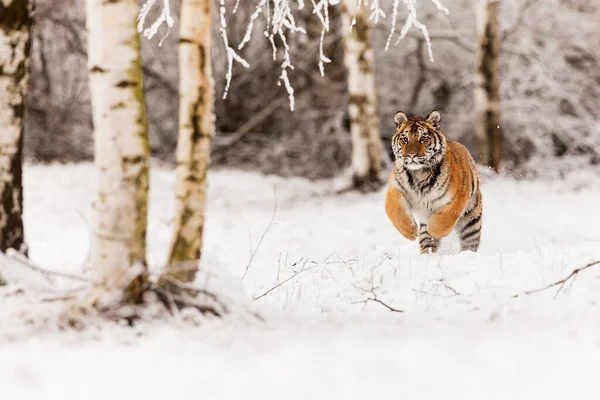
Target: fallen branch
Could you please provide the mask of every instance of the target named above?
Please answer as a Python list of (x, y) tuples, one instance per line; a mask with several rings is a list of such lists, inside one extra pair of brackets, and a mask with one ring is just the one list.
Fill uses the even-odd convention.
[(368, 298), (364, 301), (368, 302), (371, 301), (371, 302), (375, 302), (379, 304), (380, 304), (388, 309), (393, 312), (401, 313), (405, 313), (404, 312), (403, 310), (396, 309), (390, 306), (384, 302), (377, 298)]
[(12, 283), (21, 283), (27, 286), (39, 289), (46, 289), (53, 290), (57, 287), (53, 277), (66, 278), (75, 281), (84, 282), (88, 285), (91, 281), (82, 276), (52, 270), (35, 265), (27, 258), (19, 252), (13, 249), (8, 249), (6, 253), (0, 253), (0, 273), (5, 284)]
[(374, 274), (373, 276), (374, 267), (371, 271), (371, 289), (366, 289), (361, 287), (356, 284), (352, 284), (356, 289), (361, 291), (364, 293), (368, 293), (372, 296), (365, 299), (366, 300), (352, 302), (351, 304), (365, 304), (365, 308), (368, 302), (374, 302), (379, 304), (385, 307), (390, 311), (400, 313), (404, 313), (404, 311), (396, 308), (392, 307), (378, 298), (376, 291), (378, 289), (374, 283)]
[[(600, 260), (591, 262), (584, 266), (576, 269), (572, 271), (569, 275), (562, 279), (539, 288), (523, 292), (524, 295), (528, 295), (544, 291), (553, 287), (560, 286), (559, 289), (554, 296), (554, 299), (558, 295), (566, 283), (572, 278), (576, 277), (578, 273), (584, 270), (600, 264)], [(511, 297), (515, 298), (518, 297), (522, 294), (517, 294)]]

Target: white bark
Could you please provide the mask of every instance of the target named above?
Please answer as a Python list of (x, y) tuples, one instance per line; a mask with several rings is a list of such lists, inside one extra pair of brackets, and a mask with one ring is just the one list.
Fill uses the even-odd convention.
[[(350, 124), (353, 149), (352, 158), (352, 165), (355, 184), (360, 185), (379, 182), (383, 159), (383, 147), (380, 138), (374, 69), (374, 59), (372, 47), (367, 5), (363, 4), (359, 9), (356, 0), (342, 0), (342, 16), (344, 33), (344, 58), (348, 73), (349, 106)], [(355, 23), (350, 30), (354, 17)]]
[(23, 193), (22, 188), (22, 156), (24, 121), (25, 97), (29, 72), (30, 30), (32, 24), (31, 11), (31, 3), (27, 0), (1, 0), (0, 5), (0, 251), (6, 251), (9, 247), (20, 251), (24, 241), (22, 214)]
[(178, 280), (189, 282), (194, 280), (201, 253), (204, 223), (204, 216), (211, 138), (214, 132), (214, 115), (213, 104), (214, 94), (211, 64), (211, 0), (182, 0), (181, 7), (179, 53), (180, 83), (179, 132), (177, 152), (176, 212), (168, 266), (165, 273)]
[[(143, 96), (140, 50), (140, 43), (136, 28), (138, 5), (136, 0), (86, 0), (88, 35), (88, 57), (93, 114), (95, 146), (95, 159), (98, 181), (97, 195), (94, 205), (93, 235), (90, 259), (94, 282), (100, 291), (123, 291), (124, 301), (136, 301), (141, 291), (139, 287), (145, 276), (146, 227), (147, 217), (149, 158), (149, 148), (147, 126)], [(132, 269), (133, 265), (142, 266), (142, 272)], [(140, 276), (132, 282), (132, 276), (141, 272)]]
[(499, 70), (500, 72), (499, 59), (501, 41), (499, 23), (499, 0), (479, 0), (475, 2), (476, 7), (477, 33), (479, 41), (479, 48), (477, 58), (477, 67), (475, 79), (474, 104), (475, 110), (475, 134), (480, 159), (479, 161), (497, 171), (499, 170), (502, 157), (503, 137), (501, 122), (501, 112), (499, 88), (500, 84)]

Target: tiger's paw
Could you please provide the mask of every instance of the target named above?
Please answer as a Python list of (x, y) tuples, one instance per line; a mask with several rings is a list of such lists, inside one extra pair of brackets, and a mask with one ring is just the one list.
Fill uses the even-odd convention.
[(418, 227), (414, 220), (413, 219), (412, 224), (405, 233), (404, 231), (403, 234), (408, 240), (413, 241), (417, 239), (418, 235)]

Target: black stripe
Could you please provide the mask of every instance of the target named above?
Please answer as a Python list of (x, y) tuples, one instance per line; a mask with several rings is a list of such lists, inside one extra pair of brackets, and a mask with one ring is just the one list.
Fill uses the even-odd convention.
[(396, 182), (400, 188), (403, 193), (405, 194), (409, 192), (407, 189), (400, 180), (398, 176), (396, 176), (395, 179)]
[(404, 171), (406, 174), (407, 178), (407, 182), (411, 188), (414, 188), (414, 180), (412, 176), (409, 172), (409, 171), (405, 169)]
[[(442, 188), (449, 182), (450, 176), (450, 172), (449, 170), (445, 177), (443, 182), (441, 183), (439, 187)], [(443, 162), (439, 163), (442, 164), (442, 163)]]
[(469, 228), (478, 223), (481, 219), (481, 215), (478, 216), (472, 219), (463, 227), (461, 231), (464, 232)]
[[(439, 178), (441, 171), (441, 162), (435, 165), (433, 169), (432, 174), (429, 180), (425, 186), (421, 189), (424, 194), (429, 192), (433, 188), (436, 183), (438, 178)], [(424, 192), (425, 188), (428, 191)]]
[(432, 204), (433, 204), (443, 198), (448, 192), (448, 188), (446, 188), (443, 193), (434, 199), (429, 202)]
[(434, 144), (434, 149), (437, 151), (435, 152), (439, 152), (441, 143), (441, 140), (438, 134), (436, 133), (435, 132), (432, 136), (432, 138), (435, 140), (432, 140)]
[(421, 239), (420, 238), (419, 244), (422, 245), (423, 245), (423, 242), (427, 240), (427, 241), (431, 242), (435, 241), (431, 239), (434, 239), (430, 237), (425, 237)]
[[(479, 197), (475, 197), (475, 201), (471, 208), (466, 211), (463, 215), (463, 216), (467, 216), (473, 213), (476, 209), (479, 204)], [(478, 217), (481, 217), (481, 213), (480, 216)]]
[(471, 217), (476, 208), (476, 204), (475, 204), (470, 207), (471, 208), (467, 207), (467, 208), (463, 214), (462, 218)]
[(463, 236), (460, 237), (461, 241), (465, 241), (480, 233), (481, 230), (478, 228), (474, 230), (466, 234), (465, 235), (463, 231)]

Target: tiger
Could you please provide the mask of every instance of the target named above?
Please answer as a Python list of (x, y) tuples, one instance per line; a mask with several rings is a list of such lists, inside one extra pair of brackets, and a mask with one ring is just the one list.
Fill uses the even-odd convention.
[[(480, 189), (480, 176), (474, 161), (469, 152), (462, 144), (446, 138), (440, 129), (441, 114), (435, 110), (426, 117), (409, 117), (400, 111), (395, 114), (394, 119), (396, 130), (391, 142), (393, 152), (395, 159), (388, 183), (385, 205), (386, 213), (394, 227), (407, 239), (412, 241), (418, 238), (421, 254), (436, 253), (440, 247), (441, 239), (448, 235), (455, 229), (460, 240), (461, 251), (478, 251), (481, 239), (482, 219), (482, 197)], [(418, 226), (415, 220), (415, 216), (419, 222)]]

